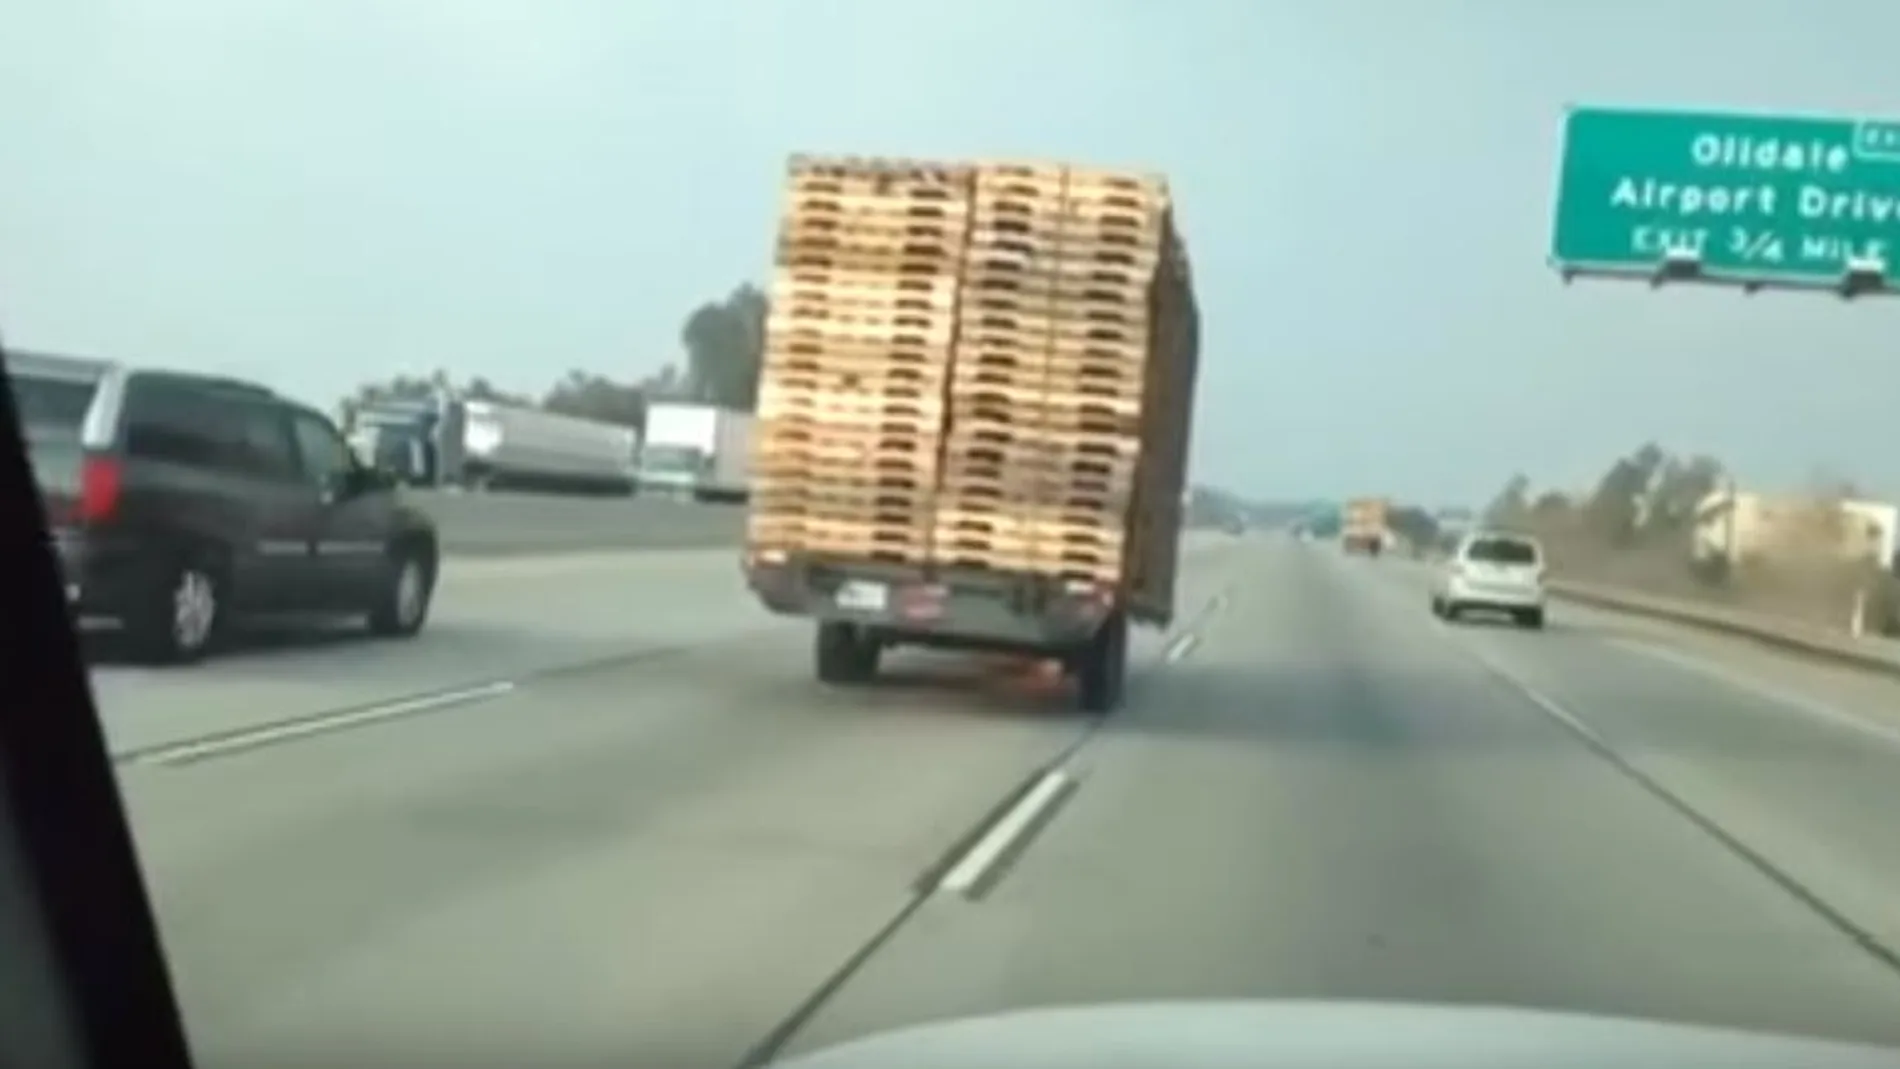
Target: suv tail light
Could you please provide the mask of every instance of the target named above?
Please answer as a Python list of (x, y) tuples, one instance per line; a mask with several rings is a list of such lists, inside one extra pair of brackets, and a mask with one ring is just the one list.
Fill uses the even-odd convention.
[(82, 463), (77, 518), (81, 523), (93, 523), (109, 520), (118, 506), (122, 484), (122, 468), (117, 460), (109, 457), (87, 456)]

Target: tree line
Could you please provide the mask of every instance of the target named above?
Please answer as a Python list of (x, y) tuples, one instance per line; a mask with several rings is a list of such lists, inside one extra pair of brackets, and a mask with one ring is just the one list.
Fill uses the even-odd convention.
[(402, 375), (362, 384), (340, 403), (346, 412), (369, 402), (424, 398), (445, 387), (466, 398), (528, 407), (642, 429), (647, 405), (654, 401), (693, 401), (751, 410), (755, 403), (764, 349), (768, 299), (758, 287), (743, 283), (722, 299), (703, 303), (686, 316), (679, 331), (683, 359), (666, 364), (656, 374), (623, 377), (576, 367), (538, 395), (509, 392), (480, 376), (463, 379), (444, 369), (425, 376)]
[(1574, 495), (1551, 489), (1533, 493), (1531, 480), (1521, 473), (1512, 477), (1485, 510), (1487, 522), (1505, 526), (1562, 526), (1574, 533), (1588, 536), (1612, 549), (1630, 549), (1639, 543), (1688, 546), (1685, 540), (1694, 529), (1701, 502), (1730, 481), (1722, 463), (1704, 454), (1679, 458), (1652, 441), (1613, 462), (1588, 493)]
[(1779, 502), (1778, 536), (1771, 549), (1760, 546), (1738, 555), (1705, 538), (1721, 539), (1720, 530), (1697, 534), (1705, 521), (1723, 516), (1711, 495), (1733, 488), (1734, 482), (1719, 460), (1706, 455), (1676, 456), (1652, 442), (1615, 461), (1588, 492), (1535, 491), (1525, 475), (1514, 476), (1489, 505), (1487, 522), (1539, 535), (1562, 574), (1584, 581), (1635, 588), (1652, 595), (1712, 600), (1738, 608), (1840, 629), (1856, 618), (1865, 629), (1893, 634), (1900, 629), (1900, 584), (1893, 572), (1895, 561), (1846, 553), (1849, 518), (1839, 504), (1866, 496), (1851, 481), (1816, 473), (1806, 487)]

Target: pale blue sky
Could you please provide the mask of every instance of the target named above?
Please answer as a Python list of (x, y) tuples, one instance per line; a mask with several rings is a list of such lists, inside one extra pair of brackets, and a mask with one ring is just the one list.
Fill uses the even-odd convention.
[(1572, 101), (1900, 114), (1900, 4), (1887, 0), (1153, 0), (964, 0), (954, 5), (858, 0), (149, 0), (0, 0), (8, 47), (0, 67), (0, 321), (18, 345), (245, 373), (325, 405), (360, 379), (439, 366), (537, 390), (574, 365), (631, 378), (677, 356), (679, 321), (693, 304), (765, 274), (779, 170), (788, 151), (1032, 156), (1151, 166), (1173, 176), (1197, 267), (1207, 329), (1194, 464), (1198, 478), (1281, 499), (1382, 491), (1413, 499), (1483, 501), (1516, 466), (1545, 482), (1584, 482), (1645, 437), (1721, 455), (1752, 480), (1792, 484), (1822, 466), (1900, 493), (1900, 455), (1890, 423), (1900, 379), (1899, 304), (1598, 285), (1563, 288), (1544, 266), (1560, 108)]

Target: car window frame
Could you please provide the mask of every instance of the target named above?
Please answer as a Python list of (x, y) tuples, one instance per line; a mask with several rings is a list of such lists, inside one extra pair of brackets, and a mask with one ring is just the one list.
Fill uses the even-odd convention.
[[(299, 406), (286, 406), (286, 417), (290, 433), (297, 455), (301, 477), (325, 489), (336, 489), (362, 468), (354, 452), (335, 423), (322, 413)], [(334, 445), (342, 463), (341, 467), (329, 474), (321, 474), (313, 468), (300, 426), (306, 422), (322, 429), (324, 439)]]
[[(302, 480), (298, 449), (291, 425), (285, 417), (282, 406), (263, 401), (233, 400), (232, 404), (245, 420), (254, 419), (267, 420), (273, 425), (281, 447), (284, 464), (281, 470), (260, 464), (240, 472), (249, 477), (275, 482), (294, 484)], [(251, 454), (251, 444), (248, 434), (244, 441), (247, 457)]]

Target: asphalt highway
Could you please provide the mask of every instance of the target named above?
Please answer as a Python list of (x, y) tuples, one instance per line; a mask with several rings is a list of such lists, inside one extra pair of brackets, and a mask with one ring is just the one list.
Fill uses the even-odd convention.
[(1104, 721), (1078, 716), (1039, 666), (973, 657), (899, 655), (878, 687), (830, 693), (810, 680), (808, 627), (762, 614), (743, 593), (731, 549), (455, 562), (432, 629), (413, 642), (270, 642), (186, 672), (95, 670), (112, 745), (195, 1045), (208, 1066), (379, 1064), (731, 1067), (913, 1022), (1034, 1004), (1142, 997), (1355, 997), (1520, 1004), (1900, 1041), (1900, 684), (1603, 613), (1560, 605), (1542, 634), (1428, 616), (1421, 569), (1265, 536), (1198, 538), (1185, 563), (1179, 626), (1139, 640), (1129, 705)]

